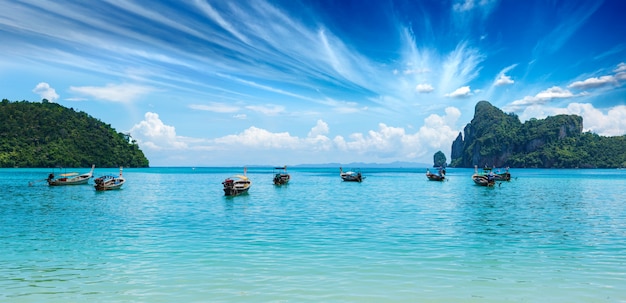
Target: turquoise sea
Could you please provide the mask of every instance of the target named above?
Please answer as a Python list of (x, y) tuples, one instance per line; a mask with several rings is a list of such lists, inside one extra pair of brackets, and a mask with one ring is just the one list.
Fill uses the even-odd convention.
[[(512, 169), (513, 180), (491, 188), (475, 186), (470, 177), (474, 169), (448, 169), (448, 182), (427, 181), (424, 169), (363, 169), (364, 183), (342, 183), (338, 168), (288, 168), (293, 178), (288, 186), (276, 187), (272, 184), (272, 168), (248, 168), (248, 175), (254, 184), (247, 195), (225, 198), (221, 186), (222, 179), (242, 172), (242, 168), (149, 168), (123, 170), (127, 182), (120, 191), (96, 192), (92, 186), (48, 187), (43, 181), (29, 187), (29, 182), (46, 178), (51, 169), (0, 169), (0, 302), (570, 302), (626, 302), (626, 170), (576, 170)], [(116, 169), (96, 168), (95, 175), (117, 173)]]

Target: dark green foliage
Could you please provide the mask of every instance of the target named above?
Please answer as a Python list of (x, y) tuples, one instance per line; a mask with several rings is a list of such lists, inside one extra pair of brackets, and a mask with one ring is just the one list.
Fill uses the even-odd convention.
[(626, 136), (610, 137), (604, 137), (590, 133), (582, 133), (583, 125), (582, 117), (574, 115), (558, 115), (541, 120), (533, 119), (522, 124), (514, 114), (506, 114), (486, 101), (482, 101), (477, 104), (474, 119), (464, 128), (464, 138), (459, 137), (453, 142), (451, 166), (462, 167), (485, 166), (495, 166), (557, 168), (603, 168), (626, 167)]
[(437, 151), (433, 156), (434, 166), (432, 167), (446, 167), (447, 159), (445, 155), (442, 151)]
[(51, 103), (44, 99), (42, 103), (22, 101), (18, 102), (11, 102), (5, 99), (0, 104), (0, 167), (90, 167), (93, 163), (98, 167), (148, 167), (149, 163), (135, 141), (129, 142), (127, 135), (117, 132), (110, 126), (82, 112), (77, 112), (55, 103)]

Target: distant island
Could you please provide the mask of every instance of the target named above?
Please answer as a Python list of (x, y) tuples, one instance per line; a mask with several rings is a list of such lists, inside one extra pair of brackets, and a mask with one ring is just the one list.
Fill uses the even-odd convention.
[(458, 136), (452, 144), (450, 167), (467, 167), (482, 166), (529, 168), (615, 168), (626, 167), (626, 135), (611, 137), (600, 136), (590, 132), (583, 132), (583, 118), (576, 115), (560, 115), (549, 117), (545, 119), (532, 119), (522, 124), (515, 114), (506, 114), (486, 101), (479, 101), (475, 107), (475, 114), (472, 120)]
[(0, 167), (90, 167), (94, 164), (98, 167), (149, 167), (149, 162), (135, 141), (127, 134), (119, 133), (109, 125), (83, 112), (78, 112), (55, 103), (49, 102), (45, 99), (41, 102), (18, 101), (12, 102), (4, 98), (0, 104)]

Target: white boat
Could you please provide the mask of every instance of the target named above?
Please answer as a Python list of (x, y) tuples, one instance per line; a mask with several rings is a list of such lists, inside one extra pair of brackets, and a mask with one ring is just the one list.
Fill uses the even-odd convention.
[(362, 180), (366, 177), (363, 177), (360, 171), (348, 171), (344, 172), (342, 168), (340, 166), (340, 177), (341, 177), (343, 181), (352, 182), (362, 182)]
[(125, 179), (122, 174), (123, 167), (120, 167), (120, 171), (118, 176), (112, 175), (105, 175), (94, 179), (95, 185), (95, 190), (100, 191), (120, 189), (123, 184), (125, 183)]
[(46, 180), (50, 186), (54, 186), (73, 185), (87, 184), (88, 180), (92, 178), (95, 167), (95, 165), (92, 165), (91, 169), (88, 173), (80, 174), (75, 172), (67, 173), (60, 174), (60, 178), (55, 178), (54, 173), (50, 173)]
[(246, 175), (247, 170), (248, 169), (244, 168), (244, 175), (236, 175), (225, 179), (222, 183), (225, 196), (236, 196), (242, 194), (247, 193), (252, 183)]
[(286, 166), (282, 167), (276, 167), (275, 170), (276, 170), (274, 175), (273, 182), (276, 185), (287, 185), (290, 180), (290, 176), (287, 172), (286, 170)]

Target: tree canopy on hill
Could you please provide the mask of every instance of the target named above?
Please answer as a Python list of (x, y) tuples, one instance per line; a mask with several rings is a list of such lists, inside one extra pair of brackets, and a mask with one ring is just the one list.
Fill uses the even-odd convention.
[(532, 119), (522, 124), (515, 114), (506, 114), (486, 101), (481, 101), (476, 104), (474, 117), (464, 130), (452, 144), (451, 161), (451, 166), (462, 167), (484, 166), (511, 167), (568, 168), (605, 168), (626, 167), (626, 136), (606, 137), (588, 132), (583, 133), (583, 118), (576, 115), (560, 115), (549, 117), (545, 119)]
[(51, 103), (44, 99), (41, 103), (24, 101), (14, 102), (4, 99), (0, 104), (0, 167), (90, 167), (93, 163), (98, 167), (149, 167), (149, 162), (134, 140), (128, 135), (118, 132), (109, 125), (83, 112), (78, 112), (55, 103)]

